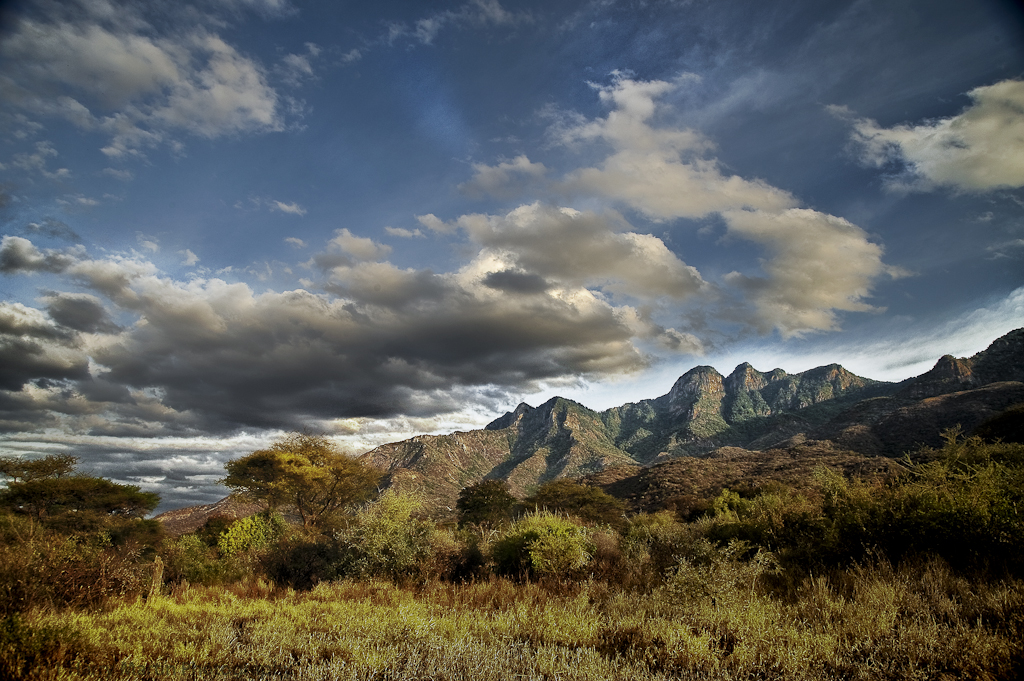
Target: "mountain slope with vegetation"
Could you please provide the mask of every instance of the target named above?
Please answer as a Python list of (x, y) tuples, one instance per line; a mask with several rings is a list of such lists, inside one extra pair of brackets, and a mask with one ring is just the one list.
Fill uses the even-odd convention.
[(776, 468), (786, 469), (785, 460), (806, 458), (816, 452), (826, 459), (840, 455), (851, 469), (873, 465), (862, 460), (877, 456), (898, 457), (921, 446), (941, 447), (940, 432), (958, 426), (967, 433), (1024, 400), (1024, 329), (1018, 329), (993, 342), (989, 348), (969, 358), (942, 357), (926, 374), (896, 384), (859, 377), (835, 363), (792, 375), (779, 368), (764, 373), (744, 362), (726, 377), (710, 366), (698, 366), (681, 376), (666, 395), (597, 412), (570, 400), (557, 397), (536, 408), (524, 403), (480, 430), (439, 436), (422, 436), (382, 446), (362, 456), (363, 460), (387, 472), (386, 484), (404, 491), (420, 491), (435, 510), (451, 510), (460, 490), (485, 479), (505, 480), (515, 494), (527, 495), (547, 481), (564, 478), (598, 479), (602, 471), (616, 470), (618, 476), (646, 466), (648, 478), (693, 464), (662, 465), (683, 458), (709, 458), (709, 467), (724, 462), (723, 448), (738, 448), (763, 461), (780, 460)]

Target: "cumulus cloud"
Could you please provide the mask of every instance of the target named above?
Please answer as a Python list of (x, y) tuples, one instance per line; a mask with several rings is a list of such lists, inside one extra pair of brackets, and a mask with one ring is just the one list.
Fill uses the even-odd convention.
[(285, 242), (294, 248), (306, 248), (307, 245), (306, 242), (299, 238), (295, 237), (286, 237), (284, 240)]
[[(363, 260), (332, 268), (322, 294), (303, 290), (257, 293), (244, 283), (229, 283), (216, 278), (174, 281), (137, 256), (93, 259), (78, 251), (51, 267), (91, 293), (52, 292), (43, 298), (44, 310), (12, 306), (3, 308), (4, 390), (30, 392), (0, 395), (0, 414), (8, 425), (42, 419), (96, 435), (132, 434), (169, 435), (196, 429), (232, 430), (239, 427), (296, 428), (312, 420), (346, 416), (429, 415), (460, 409), (475, 388), (491, 386), (500, 393), (567, 375), (598, 375), (636, 370), (648, 361), (632, 342), (640, 334), (657, 334), (632, 307), (614, 305), (584, 288), (555, 287), (538, 295), (506, 295), (509, 288), (524, 283), (487, 275), (508, 270), (492, 254), (479, 256), (458, 271), (440, 274)], [(380, 248), (340, 229), (333, 245), (370, 256)], [(37, 254), (14, 273), (43, 269), (45, 254), (32, 245), (9, 240), (4, 246)], [(133, 321), (125, 325), (114, 324), (109, 308)]]
[(471, 240), (487, 249), (519, 271), (569, 286), (599, 287), (611, 292), (647, 299), (663, 296), (685, 298), (699, 291), (703, 282), (698, 272), (681, 261), (656, 237), (629, 231), (629, 224), (618, 214), (611, 212), (600, 214), (550, 206), (536, 203), (522, 206), (504, 216), (464, 215), (454, 223), (466, 232)]
[(184, 258), (181, 264), (190, 267), (194, 265), (199, 262), (200, 258), (194, 253), (189, 249), (184, 250), (177, 252), (184, 257)]
[(967, 93), (974, 102), (961, 113), (953, 117), (929, 121), (916, 125), (900, 125), (885, 129), (872, 120), (853, 118), (848, 110), (837, 106), (830, 109), (837, 115), (852, 119), (853, 129), (852, 139), (864, 163), (879, 168), (895, 163), (903, 166), (903, 171), (888, 178), (889, 188), (906, 191), (929, 191), (940, 186), (966, 192), (984, 192), (1004, 188), (1024, 187), (1024, 80), (1006, 80), (995, 84), (976, 88)]
[[(795, 196), (762, 180), (727, 174), (713, 154), (714, 144), (697, 131), (668, 124), (672, 113), (659, 99), (696, 78), (685, 74), (673, 82), (636, 80), (614, 71), (609, 85), (591, 85), (610, 112), (593, 120), (574, 114), (558, 114), (548, 133), (556, 144), (610, 149), (598, 163), (569, 171), (559, 178), (547, 178), (547, 169), (523, 156), (493, 165), (474, 165), (474, 177), (461, 187), (469, 194), (519, 196), (531, 182), (549, 194), (628, 207), (655, 222), (722, 215), (732, 237), (754, 242), (766, 250), (759, 272), (732, 273), (720, 282), (744, 296), (739, 305), (716, 311), (705, 309), (704, 315), (721, 314), (766, 332), (775, 327), (786, 336), (838, 328), (838, 312), (874, 310), (866, 301), (877, 277), (898, 272), (882, 263), (882, 247), (871, 242), (864, 231), (844, 219), (800, 207)], [(503, 217), (469, 215), (447, 223), (431, 213), (417, 218), (424, 227), (440, 234), (463, 228), (474, 242), (503, 254), (512, 273), (494, 281), (538, 287), (558, 280), (638, 297), (666, 296), (681, 300), (712, 287), (657, 238), (631, 229), (617, 213), (578, 213), (531, 204)], [(531, 283), (516, 278), (522, 273), (541, 277)]]
[(748, 276), (734, 271), (726, 276), (726, 282), (743, 289), (756, 310), (757, 325), (764, 331), (775, 327), (785, 337), (816, 331), (834, 330), (838, 325), (836, 311), (870, 312), (877, 309), (863, 301), (869, 296), (873, 282), (881, 275), (901, 276), (903, 272), (882, 263), (882, 248), (868, 240), (862, 229), (843, 219), (808, 209), (790, 209), (779, 213), (756, 211), (730, 211), (724, 214), (730, 233), (762, 244), (773, 255), (762, 264), (765, 276)]
[(62, 272), (78, 259), (80, 253), (75, 250), (38, 249), (32, 242), (25, 238), (14, 236), (4, 236), (0, 244), (0, 272), (7, 274), (45, 272)]
[(677, 84), (661, 81), (634, 81), (621, 74), (613, 74), (612, 84), (596, 87), (601, 101), (613, 109), (607, 117), (556, 127), (555, 138), (563, 144), (599, 141), (609, 144), (614, 151), (596, 167), (582, 168), (568, 174), (562, 183), (562, 191), (595, 195), (622, 202), (651, 218), (659, 220), (683, 217), (698, 218), (714, 212), (739, 208), (782, 210), (796, 205), (795, 199), (788, 193), (759, 180), (749, 180), (723, 172), (717, 160), (705, 156), (713, 147), (701, 134), (693, 130), (654, 126), (652, 122), (658, 109), (657, 98), (676, 88)]
[[(144, 149), (165, 143), (175, 146), (178, 132), (210, 138), (227, 134), (279, 130), (284, 126), (277, 93), (268, 83), (262, 67), (206, 28), (179, 24), (162, 33), (145, 20), (141, 5), (97, 3), (71, 4), (38, 4), (32, 13), (19, 16), (0, 42), (0, 54), (5, 58), (5, 72), (0, 78), (0, 91), (9, 105), (37, 116), (58, 116), (81, 128), (106, 134), (109, 141), (101, 151), (113, 158), (139, 155)], [(28, 164), (36, 162), (31, 154), (23, 160)], [(55, 88), (68, 93), (54, 98)]]

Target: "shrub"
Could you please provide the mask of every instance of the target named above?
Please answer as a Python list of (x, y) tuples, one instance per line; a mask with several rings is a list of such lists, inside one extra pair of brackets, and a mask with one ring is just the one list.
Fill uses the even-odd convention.
[(416, 519), (412, 516), (422, 508), (422, 503), (416, 496), (389, 491), (374, 502), (366, 505), (356, 513), (350, 526), (337, 535), (346, 555), (343, 573), (355, 576), (377, 576), (399, 579), (419, 574), (420, 566), (431, 556), (433, 535), (435, 531), (432, 523)]
[(519, 577), (535, 577), (570, 576), (581, 571), (591, 561), (595, 547), (592, 540), (591, 531), (568, 518), (545, 511), (538, 511), (529, 514), (512, 524), (492, 546), (492, 556), (498, 573)]
[(172, 583), (185, 582), (209, 586), (224, 584), (242, 578), (246, 572), (237, 562), (220, 558), (214, 548), (209, 546), (200, 534), (186, 534), (175, 540), (166, 541), (161, 552), (165, 566), (165, 580)]
[[(5, 540), (0, 546), (0, 612), (6, 613), (47, 606), (62, 607), (102, 607), (110, 598), (141, 595), (149, 584), (151, 567), (142, 557), (142, 548), (136, 544), (113, 546), (105, 534), (86, 536), (64, 536), (40, 526), (29, 518), (0, 516), (0, 533)], [(22, 541), (11, 541), (21, 535)]]
[(284, 522), (280, 515), (275, 513), (259, 513), (238, 520), (230, 525), (218, 537), (217, 544), (222, 554), (226, 556), (235, 556), (245, 553), (252, 553), (259, 552), (267, 548), (277, 539), (281, 536), (284, 530)]
[(485, 480), (477, 484), (464, 488), (460, 493), (457, 503), (460, 525), (481, 525), (496, 526), (511, 521), (519, 502), (511, 493), (508, 483), (502, 480)]
[(574, 480), (560, 479), (542, 485), (525, 503), (537, 510), (546, 509), (551, 511), (567, 513), (590, 523), (608, 525), (620, 530), (624, 525), (625, 504), (598, 488), (583, 485)]

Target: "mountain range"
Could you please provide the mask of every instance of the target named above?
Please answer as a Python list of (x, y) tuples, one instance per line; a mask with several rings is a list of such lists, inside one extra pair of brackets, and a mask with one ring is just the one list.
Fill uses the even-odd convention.
[[(556, 397), (537, 407), (523, 403), (479, 430), (422, 436), (380, 446), (359, 458), (385, 471), (384, 486), (420, 494), (436, 515), (452, 514), (461, 489), (486, 479), (506, 479), (513, 493), (523, 498), (546, 481), (572, 477), (624, 500), (631, 511), (674, 510), (684, 515), (722, 488), (741, 489), (773, 480), (797, 487), (810, 484), (814, 468), (823, 465), (860, 478), (889, 476), (900, 469), (899, 458), (924, 446), (939, 447), (943, 430), (958, 427), (966, 434), (978, 432), (1007, 440), (1024, 441), (1024, 327), (1005, 335), (971, 358), (941, 357), (930, 371), (896, 384), (859, 377), (835, 363), (792, 375), (778, 368), (764, 373), (744, 362), (725, 377), (710, 366), (697, 366), (679, 377), (666, 395), (597, 412), (571, 400)], [(197, 529), (211, 516), (242, 517), (258, 508), (229, 498), (215, 504), (174, 510), (157, 517), (173, 535)]]
[[(443, 513), (454, 508), (460, 490), (484, 479), (504, 479), (516, 495), (525, 496), (545, 482), (560, 478), (579, 478), (628, 500), (635, 509), (665, 507), (673, 498), (701, 492), (707, 485), (741, 484), (771, 462), (775, 478), (800, 479), (810, 461), (829, 463), (846, 470), (886, 472), (894, 459), (923, 446), (939, 446), (942, 431), (959, 426), (966, 434), (1024, 401), (1024, 329), (1015, 330), (994, 341), (987, 349), (969, 358), (942, 357), (927, 373), (895, 384), (857, 376), (835, 363), (792, 375), (778, 368), (764, 373), (744, 362), (725, 377), (710, 366), (698, 366), (680, 376), (666, 395), (597, 412), (560, 396), (534, 407), (524, 403), (479, 430), (441, 435), (424, 435), (378, 447), (360, 458), (386, 472), (386, 485), (422, 494), (433, 508)], [(675, 481), (666, 492), (659, 478)]]

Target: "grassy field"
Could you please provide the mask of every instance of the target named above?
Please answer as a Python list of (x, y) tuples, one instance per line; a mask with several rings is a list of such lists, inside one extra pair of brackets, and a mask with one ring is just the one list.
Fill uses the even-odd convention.
[[(502, 579), (462, 585), (435, 582), (403, 587), (388, 581), (334, 582), (301, 593), (256, 582), (225, 587), (183, 587), (151, 601), (123, 602), (103, 612), (35, 611), (6, 622), (9, 639), (13, 620), (21, 625), (22, 678), (167, 680), (218, 679), (565, 679), (1016, 679), (1024, 672), (1024, 583), (1016, 580), (976, 583), (953, 573), (939, 560), (893, 569), (884, 563), (804, 579), (795, 585), (773, 583), (773, 576), (733, 570), (734, 574), (707, 575), (696, 584), (688, 575), (677, 575), (650, 593), (628, 592), (595, 582), (576, 584), (521, 584)], [(8, 668), (19, 668), (14, 649), (6, 648)]]
[(1024, 672), (1024, 446), (961, 439), (953, 432), (942, 450), (923, 450), (889, 480), (853, 480), (822, 466), (804, 488), (771, 483), (741, 493), (726, 489), (702, 501), (702, 515), (685, 520), (669, 511), (623, 516), (619, 501), (563, 481), (536, 496), (556, 510), (492, 508), (497, 520), (458, 527), (417, 515), (417, 499), (390, 492), (317, 527), (294, 527), (270, 513), (212, 523), (194, 533), (146, 544), (147, 520), (109, 522), (90, 532), (67, 533), (75, 518), (58, 515), (38, 521), (15, 509), (0, 517), (0, 680), (404, 679), (444, 680), (571, 679), (1017, 680)]

